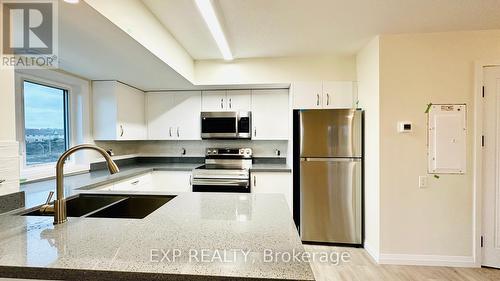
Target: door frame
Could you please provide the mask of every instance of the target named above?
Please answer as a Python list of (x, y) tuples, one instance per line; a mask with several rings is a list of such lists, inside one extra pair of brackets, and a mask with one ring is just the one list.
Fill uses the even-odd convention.
[(500, 60), (480, 60), (475, 62), (474, 96), (474, 122), (473, 145), (473, 246), (473, 262), (476, 267), (482, 267), (482, 250), (481, 245), (482, 223), (482, 197), (483, 193), (482, 180), (482, 148), (483, 116), (482, 91), (484, 84), (484, 77), (483, 73), (485, 67), (500, 66)]

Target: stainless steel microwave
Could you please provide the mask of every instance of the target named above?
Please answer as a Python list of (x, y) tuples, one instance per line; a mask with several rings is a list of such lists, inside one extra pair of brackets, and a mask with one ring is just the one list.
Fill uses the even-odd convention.
[(202, 139), (251, 139), (251, 112), (201, 112), (201, 135)]

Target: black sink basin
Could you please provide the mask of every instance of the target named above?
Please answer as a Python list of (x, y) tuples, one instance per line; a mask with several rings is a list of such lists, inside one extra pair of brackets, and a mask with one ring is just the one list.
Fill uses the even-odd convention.
[(87, 217), (104, 218), (121, 218), (142, 219), (150, 214), (175, 197), (176, 196), (134, 196), (107, 207), (90, 215)]
[[(104, 207), (109, 205), (120, 200), (127, 198), (122, 196), (101, 196), (85, 195), (81, 195), (78, 197), (70, 199), (66, 202), (67, 208), (67, 217), (80, 217)], [(41, 213), (39, 209), (23, 214), (23, 216), (54, 216), (51, 214)]]

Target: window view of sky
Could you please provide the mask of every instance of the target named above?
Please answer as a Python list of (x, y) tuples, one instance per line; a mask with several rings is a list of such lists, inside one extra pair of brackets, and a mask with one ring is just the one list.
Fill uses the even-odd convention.
[(65, 112), (64, 103), (66, 92), (63, 90), (24, 81), (24, 104), (25, 126), (26, 164), (29, 165), (37, 165), (51, 163), (55, 162), (63, 152), (67, 149), (68, 143), (65, 133)]
[(59, 89), (28, 82), (24, 82), (24, 95), (25, 117), (25, 128), (34, 129), (52, 128), (57, 129), (64, 129), (64, 90)]

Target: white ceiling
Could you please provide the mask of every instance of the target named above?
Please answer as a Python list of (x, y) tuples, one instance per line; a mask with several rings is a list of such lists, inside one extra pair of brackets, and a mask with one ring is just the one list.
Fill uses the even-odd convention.
[[(378, 34), (383, 34), (448, 31), (490, 29), (500, 28), (500, 0), (214, 0), (223, 23), (228, 41), (235, 58), (271, 57), (332, 54), (354, 54), (371, 38)], [(143, 0), (144, 3), (195, 59), (205, 59), (222, 58), (206, 26), (198, 12), (193, 0)]]
[(91, 80), (118, 80), (144, 90), (175, 89), (189, 89), (194, 86), (188, 81), (132, 38), (83, 1), (76, 5), (66, 3), (61, 1), (59, 7), (59, 50), (60, 64), (58, 68)]

